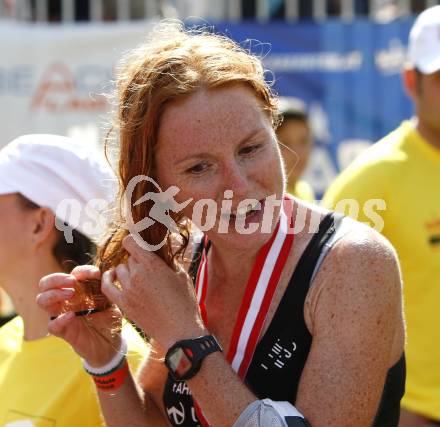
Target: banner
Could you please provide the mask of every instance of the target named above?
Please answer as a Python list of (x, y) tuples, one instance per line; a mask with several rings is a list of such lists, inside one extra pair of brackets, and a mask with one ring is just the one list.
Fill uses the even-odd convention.
[(87, 138), (94, 143), (103, 138), (105, 124), (110, 120), (107, 96), (113, 89), (113, 68), (123, 53), (139, 44), (148, 34), (153, 24), (149, 22), (120, 24), (76, 24), (66, 25), (48, 24), (8, 24), (0, 22), (0, 118), (1, 122), (0, 147), (19, 135), (29, 133), (52, 133)]
[(413, 22), (413, 18), (380, 25), (367, 19), (359, 19), (346, 23), (338, 19), (319, 22), (300, 22), (292, 24), (282, 22), (266, 24), (246, 23), (216, 25), (216, 29), (248, 47), (255, 53), (264, 57), (265, 68), (270, 70), (269, 77), (274, 79), (274, 87), (279, 95), (299, 97), (306, 102), (315, 138), (315, 147), (305, 177), (313, 186), (318, 196), (321, 196), (338, 171), (346, 167), (360, 152), (398, 126), (402, 120), (412, 115), (412, 103), (403, 90), (400, 74), (405, 61), (409, 30)]
[[(378, 24), (365, 19), (358, 19), (348, 23), (338, 20), (290, 23), (274, 22), (262, 25), (254, 22), (227, 23), (215, 24), (215, 30), (231, 37), (263, 58), (269, 81), (274, 79), (274, 87), (280, 95), (300, 97), (307, 104), (316, 142), (306, 177), (320, 197), (334, 177), (360, 152), (398, 126), (401, 121), (412, 115), (412, 104), (403, 91), (400, 74), (405, 58), (408, 35), (413, 19), (401, 20), (386, 24)], [(104, 125), (108, 120), (109, 105), (104, 95), (112, 90), (113, 68), (123, 52), (135, 46), (145, 38), (154, 23), (142, 22), (121, 24), (23, 25), (0, 23), (0, 114), (2, 126), (0, 147), (23, 133), (42, 132), (78, 136), (96, 141), (102, 138)]]

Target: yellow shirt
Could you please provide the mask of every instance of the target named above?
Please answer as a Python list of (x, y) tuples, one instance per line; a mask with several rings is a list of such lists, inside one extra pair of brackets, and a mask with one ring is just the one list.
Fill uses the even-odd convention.
[(440, 151), (424, 140), (415, 128), (412, 122), (406, 121), (400, 127), (370, 148), (351, 164), (330, 186), (323, 200), (324, 205), (333, 209), (338, 202), (337, 209), (374, 227), (389, 239), (396, 249), (401, 263), (404, 286), (404, 303), (407, 328), (407, 342), (406, 346), (407, 370), (406, 393), (401, 404), (410, 410), (440, 421)]
[(287, 186), (287, 193), (288, 193), (302, 200), (310, 202), (314, 202), (315, 201), (315, 197), (314, 192), (312, 188), (307, 182), (302, 180), (298, 180), (293, 186)]
[[(95, 427), (104, 425), (100, 413), (98, 400), (92, 379), (84, 370), (79, 357), (63, 339), (52, 336), (30, 341), (23, 341), (23, 323), (21, 317), (16, 317), (0, 329), (0, 426), (4, 427), (16, 425), (34, 427)], [(132, 371), (136, 369), (148, 350), (147, 346), (131, 327), (125, 325), (123, 334), (127, 340), (130, 349), (128, 359)]]

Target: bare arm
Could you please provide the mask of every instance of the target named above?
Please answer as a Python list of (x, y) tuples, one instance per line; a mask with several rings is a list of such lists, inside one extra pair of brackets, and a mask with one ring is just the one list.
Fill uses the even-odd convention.
[[(115, 349), (120, 348), (120, 334), (114, 332), (121, 323), (121, 316), (119, 311), (113, 308), (102, 312), (94, 314), (86, 319), (82, 317), (77, 317), (71, 312), (64, 314), (49, 322), (48, 329), (50, 333), (64, 339), (71, 345), (76, 352), (92, 366), (98, 367), (103, 366), (115, 357)], [(97, 390), (103, 415), (107, 426), (112, 427), (129, 426), (156, 427), (167, 426), (166, 421), (154, 401), (142, 392), (143, 382), (139, 388), (130, 372), (123, 385), (116, 390), (106, 391)], [(66, 292), (66, 289), (73, 289), (76, 280), (89, 279), (97, 279), (101, 276), (96, 268), (89, 266), (75, 268), (71, 275), (61, 274), (53, 274), (42, 279), (40, 283), (41, 294), (37, 298), (38, 304), (52, 316), (58, 315), (65, 300), (70, 298), (74, 295), (72, 290)]]
[[(381, 396), (387, 371), (390, 366), (397, 335), (402, 335), (401, 298), (400, 276), (394, 251), (384, 239), (374, 232), (363, 227), (351, 239), (347, 236), (335, 246), (325, 261), (316, 280), (324, 282), (313, 315), (313, 344), (302, 376), (298, 394), (297, 407), (314, 427), (328, 426), (370, 426), (373, 419)], [(109, 297), (157, 341), (162, 353), (179, 339), (195, 337), (209, 333), (201, 321), (192, 285), (174, 273), (154, 254), (142, 253), (127, 239), (125, 243), (134, 257), (128, 260), (128, 265), (118, 267), (117, 276), (122, 285), (122, 292), (116, 289), (109, 280), (104, 280), (103, 288)], [(205, 359), (198, 374), (187, 382), (193, 395), (211, 425), (218, 427), (233, 425), (240, 413), (252, 402), (257, 399), (232, 370), (221, 353), (213, 353)], [(161, 408), (161, 390), (154, 393), (156, 405)], [(148, 317), (146, 317), (142, 301), (149, 301)], [(403, 340), (396, 354), (396, 362), (403, 347)], [(160, 381), (154, 380), (154, 384), (165, 383), (165, 375)]]
[[(143, 251), (131, 240), (126, 238), (124, 242), (132, 254), (126, 265), (121, 265), (116, 268), (115, 274), (122, 286), (120, 291), (113, 284), (114, 278), (111, 273), (105, 273), (103, 280), (103, 291), (113, 301), (150, 336), (154, 337), (157, 344), (156, 351), (160, 360), (168, 348), (178, 340), (193, 338), (209, 334), (201, 319), (192, 283), (188, 281), (185, 275), (177, 274), (168, 267), (157, 255)], [(201, 369), (194, 378), (187, 381), (193, 395), (211, 425), (218, 427), (231, 427), (240, 414), (249, 404), (257, 399), (241, 381), (226, 361), (224, 354), (218, 352), (209, 355), (204, 359)], [(162, 408), (162, 395), (168, 369), (161, 362), (144, 368), (145, 381), (144, 386), (149, 392), (158, 407)], [(144, 301), (148, 301), (148, 312), (145, 311)], [(162, 371), (161, 378), (152, 372)], [(155, 375), (148, 380), (149, 373)]]
[(316, 279), (320, 289), (312, 314), (313, 324), (313, 338), (312, 347), (301, 379), (296, 405), (315, 427), (370, 426), (377, 410), (388, 369), (397, 361), (403, 350), (403, 329), (400, 274), (394, 250), (388, 242), (376, 233), (362, 228), (354, 234), (350, 234), (335, 246), (324, 262)]
[[(371, 426), (378, 407), (388, 369), (399, 359), (403, 350), (404, 332), (401, 298), (401, 280), (398, 264), (394, 250), (389, 243), (374, 231), (361, 227), (356, 233), (347, 236), (337, 244), (325, 261), (316, 280), (322, 282), (313, 314), (313, 343), (300, 383), (296, 406), (314, 427), (367, 427)], [(219, 426), (231, 425), (245, 407), (256, 398), (238, 379), (219, 353), (207, 358), (199, 374), (189, 382), (191, 390), (212, 425)]]

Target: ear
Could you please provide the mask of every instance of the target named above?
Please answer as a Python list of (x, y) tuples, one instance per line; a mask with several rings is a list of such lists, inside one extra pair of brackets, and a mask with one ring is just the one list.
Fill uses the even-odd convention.
[(33, 213), (32, 236), (32, 240), (37, 247), (43, 244), (49, 240), (53, 234), (55, 225), (55, 216), (53, 212), (48, 208), (43, 207), (43, 208), (36, 209)]
[(416, 99), (418, 95), (417, 86), (417, 77), (416, 70), (413, 68), (405, 68), (402, 74), (403, 83), (406, 93), (414, 100)]

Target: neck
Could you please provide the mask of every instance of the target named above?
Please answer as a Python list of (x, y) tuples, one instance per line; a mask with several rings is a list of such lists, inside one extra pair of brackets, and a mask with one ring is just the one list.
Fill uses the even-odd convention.
[[(249, 250), (236, 250), (232, 249), (226, 245), (217, 244), (213, 244), (209, 252), (209, 274), (212, 284), (212, 288), (210, 285), (210, 292), (242, 293), (245, 289), (245, 285), (250, 274), (258, 253), (259, 247), (250, 253)], [(239, 287), (240, 282), (245, 284)], [(216, 286), (217, 283), (221, 286)]]
[(418, 118), (416, 127), (421, 136), (431, 145), (436, 148), (440, 150), (440, 130), (434, 128), (430, 126), (426, 123), (419, 119)]
[(45, 337), (48, 333), (47, 328), (49, 317), (47, 313), (38, 307), (36, 301), (36, 297), (39, 292), (39, 281), (44, 276), (56, 272), (62, 271), (61, 267), (52, 256), (42, 256), (37, 254), (32, 258), (35, 262), (13, 275), (13, 278), (5, 280), (4, 288), (10, 296), (16, 312), (23, 319), (24, 329), (24, 339), (29, 341), (39, 339)]

